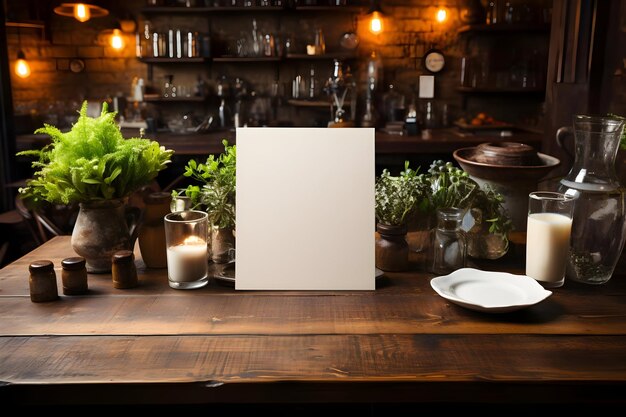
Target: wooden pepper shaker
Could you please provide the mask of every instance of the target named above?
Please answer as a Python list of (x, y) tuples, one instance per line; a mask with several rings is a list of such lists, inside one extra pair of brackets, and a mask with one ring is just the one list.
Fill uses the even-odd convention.
[(86, 260), (82, 257), (71, 257), (62, 260), (62, 274), (63, 294), (68, 295), (78, 295), (88, 293), (88, 283), (86, 267)]
[(48, 260), (39, 260), (29, 264), (29, 270), (30, 274), (29, 281), (30, 293), (31, 301), (35, 303), (53, 301), (59, 299), (57, 287), (56, 276), (53, 263)]
[(124, 289), (136, 287), (138, 284), (138, 280), (136, 268), (134, 262), (134, 255), (132, 251), (128, 250), (122, 250), (114, 253), (112, 260), (112, 278), (114, 287), (120, 289)]

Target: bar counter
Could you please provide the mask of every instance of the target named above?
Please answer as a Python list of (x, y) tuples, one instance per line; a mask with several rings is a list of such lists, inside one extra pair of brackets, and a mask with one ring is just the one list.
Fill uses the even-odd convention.
[[(312, 292), (238, 291), (214, 281), (200, 290), (182, 291), (168, 288), (166, 270), (146, 270), (138, 259), (140, 287), (123, 291), (112, 287), (110, 274), (89, 275), (90, 294), (81, 296), (62, 296), (59, 301), (36, 304), (29, 301), (28, 264), (36, 259), (52, 259), (60, 282), (60, 260), (73, 255), (68, 235), (48, 242), (0, 271), (0, 395), (3, 404), (40, 404), (303, 403), (399, 403), (492, 405), (497, 404), (534, 404), (544, 407), (556, 404), (603, 405), (626, 405), (626, 277), (622, 266), (605, 286), (582, 286), (568, 281), (542, 303), (509, 314), (484, 314), (465, 309), (440, 298), (428, 284), (433, 275), (422, 272), (390, 273), (377, 281), (377, 291)], [(523, 246), (515, 245), (509, 257), (480, 264), (483, 268), (523, 273)]]
[[(450, 153), (459, 148), (473, 146), (486, 142), (498, 142), (505, 141), (525, 143), (540, 151), (543, 138), (542, 134), (523, 131), (514, 131), (512, 136), (503, 137), (485, 133), (465, 133), (456, 128), (447, 128), (443, 129), (434, 129), (428, 134), (415, 136), (395, 135), (376, 131), (376, 153), (389, 155), (398, 154), (437, 154)], [(225, 130), (207, 133), (183, 135), (164, 132), (153, 134), (147, 134), (146, 137), (156, 140), (162, 145), (170, 149), (174, 149), (177, 155), (196, 155), (217, 154), (223, 151), (222, 139), (227, 139), (231, 144), (236, 142), (235, 130)], [(18, 135), (17, 140), (17, 151), (43, 147), (50, 139), (43, 135)], [(124, 129), (123, 134), (127, 137), (138, 136), (138, 129)]]

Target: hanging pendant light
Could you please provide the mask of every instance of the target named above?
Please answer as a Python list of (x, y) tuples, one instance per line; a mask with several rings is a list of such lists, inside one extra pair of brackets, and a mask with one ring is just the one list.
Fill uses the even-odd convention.
[(93, 18), (102, 17), (109, 14), (108, 10), (97, 5), (86, 3), (63, 3), (54, 9), (55, 13), (62, 16), (73, 17), (80, 22), (85, 22)]
[(378, 36), (384, 30), (383, 23), (383, 16), (381, 8), (378, 0), (372, 0), (370, 9), (367, 13), (368, 16), (370, 16), (369, 27), (370, 32)]
[(24, 52), (20, 49), (17, 54), (17, 58), (14, 69), (15, 69), (15, 73), (18, 77), (23, 78), (27, 78), (31, 75), (31, 71), (30, 66), (25, 56)]
[(117, 29), (113, 29), (110, 39), (110, 44), (112, 48), (116, 50), (120, 50), (124, 48), (125, 44), (124, 38), (121, 30), (116, 28)]
[(448, 13), (446, 8), (445, 7), (441, 7), (437, 10), (435, 18), (437, 22), (442, 23), (443, 23), (447, 20), (448, 16)]
[(18, 36), (18, 48), (17, 57), (14, 68), (15, 73), (18, 77), (23, 78), (27, 78), (31, 75), (31, 71), (30, 66), (21, 47), (21, 39), (19, 27), (18, 28), (17, 34)]

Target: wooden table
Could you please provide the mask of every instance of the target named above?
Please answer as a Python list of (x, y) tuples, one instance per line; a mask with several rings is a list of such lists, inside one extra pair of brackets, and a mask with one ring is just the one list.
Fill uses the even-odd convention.
[[(617, 273), (605, 286), (582, 286), (568, 282), (543, 303), (515, 313), (492, 315), (470, 311), (449, 303), (435, 294), (429, 285), (430, 274), (415, 272), (389, 274), (378, 282), (376, 292), (239, 292), (214, 282), (201, 290), (179, 291), (168, 288), (165, 270), (140, 270), (140, 287), (130, 290), (113, 290), (110, 275), (89, 275), (90, 295), (67, 297), (55, 302), (36, 304), (29, 300), (27, 264), (37, 259), (52, 259), (60, 282), (60, 259), (72, 255), (68, 237), (58, 237), (0, 271), (0, 398), (5, 404), (110, 403), (223, 403), (320, 402), (462, 404), (595, 403), (624, 405), (626, 397), (626, 276)], [(519, 263), (505, 268), (520, 273)], [(502, 262), (485, 265), (501, 269)]]

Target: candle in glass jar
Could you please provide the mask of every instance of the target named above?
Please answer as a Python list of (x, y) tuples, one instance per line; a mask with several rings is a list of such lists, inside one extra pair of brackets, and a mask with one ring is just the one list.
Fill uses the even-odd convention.
[(207, 277), (208, 273), (208, 259), (207, 242), (195, 236), (190, 236), (184, 240), (182, 244), (171, 246), (167, 248), (167, 255), (168, 273), (170, 281), (179, 282), (192, 282), (201, 280)]

